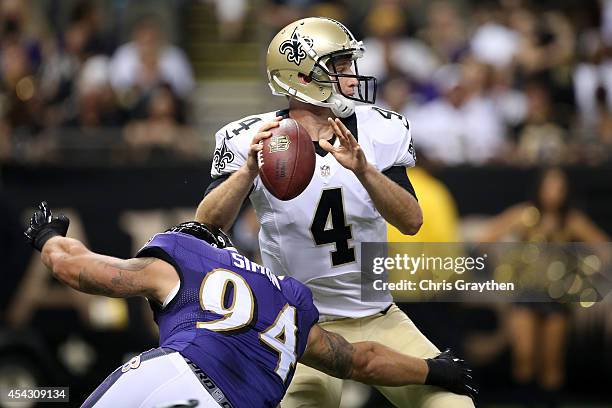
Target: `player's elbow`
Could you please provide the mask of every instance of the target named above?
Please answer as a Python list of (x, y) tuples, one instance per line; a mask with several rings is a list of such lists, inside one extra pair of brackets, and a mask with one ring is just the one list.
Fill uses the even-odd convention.
[(422, 212), (418, 210), (418, 214), (413, 215), (402, 225), (398, 227), (400, 232), (405, 235), (414, 235), (418, 233), (423, 223), (423, 219)]
[(408, 232), (408, 235), (416, 235), (420, 230), (423, 224), (423, 220), (422, 215), (419, 219)]

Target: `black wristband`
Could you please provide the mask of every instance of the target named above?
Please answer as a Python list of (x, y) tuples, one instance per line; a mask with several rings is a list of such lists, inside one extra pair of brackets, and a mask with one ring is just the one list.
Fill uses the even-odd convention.
[(39, 251), (41, 251), (45, 243), (50, 239), (56, 236), (62, 236), (57, 231), (52, 228), (43, 228), (37, 235), (33, 241), (32, 246)]

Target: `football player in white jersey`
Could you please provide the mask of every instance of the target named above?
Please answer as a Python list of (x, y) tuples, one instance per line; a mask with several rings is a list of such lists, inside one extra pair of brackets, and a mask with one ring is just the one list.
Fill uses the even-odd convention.
[[(373, 106), (376, 89), (376, 78), (360, 75), (356, 63), (365, 50), (342, 23), (326, 18), (306, 18), (295, 22), (282, 29), (271, 42), (267, 55), (268, 81), (274, 95), (288, 96), (288, 110), (250, 116), (223, 127), (216, 135), (216, 146), (211, 173), (213, 180), (197, 210), (196, 220), (227, 228), (233, 223), (245, 199), (249, 197), (261, 224), (259, 236), (261, 253), (264, 264), (276, 273), (292, 276), (309, 286), (321, 315), (321, 323), (326, 330), (337, 332), (351, 341), (375, 340), (404, 353), (422, 357), (433, 357), (440, 352), (393, 302), (391, 297), (375, 303), (361, 301), (360, 242), (386, 242), (386, 220), (405, 234), (416, 234), (422, 223), (422, 214), (405, 169), (415, 165), (415, 155), (411, 139), (409, 122), (399, 114)], [(297, 198), (281, 202), (267, 191), (258, 176), (257, 153), (262, 148), (259, 142), (271, 135), (270, 131), (284, 117), (295, 119), (305, 128), (313, 140), (317, 154), (315, 173), (308, 187)], [(338, 408), (343, 382), (299, 364), (292, 383), (281, 405), (285, 408), (297, 407)], [(470, 397), (456, 395), (436, 387), (410, 386), (406, 387), (377, 387), (395, 406), (450, 407), (473, 407)]]

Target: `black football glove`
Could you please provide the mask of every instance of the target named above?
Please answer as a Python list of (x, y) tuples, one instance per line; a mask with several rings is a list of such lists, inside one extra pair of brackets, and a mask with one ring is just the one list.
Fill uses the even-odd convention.
[(69, 220), (66, 216), (62, 215), (54, 217), (46, 202), (44, 201), (39, 204), (37, 212), (35, 211), (30, 220), (30, 225), (24, 234), (28, 243), (29, 243), (37, 250), (42, 251), (42, 248), (49, 239), (55, 236), (66, 236), (69, 225)]
[(447, 350), (436, 357), (426, 360), (429, 370), (425, 383), (427, 385), (439, 386), (445, 388), (453, 393), (467, 395), (471, 398), (474, 399), (478, 393), (471, 374), (472, 370), (467, 367), (464, 360), (455, 357), (450, 350)]

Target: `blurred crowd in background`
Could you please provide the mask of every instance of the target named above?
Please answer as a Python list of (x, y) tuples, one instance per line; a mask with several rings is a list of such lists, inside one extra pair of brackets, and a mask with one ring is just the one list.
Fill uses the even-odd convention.
[[(158, 148), (187, 156), (197, 156), (199, 143), (195, 128), (186, 126), (186, 105), (195, 86), (195, 80), (190, 62), (184, 51), (170, 42), (168, 24), (163, 13), (170, 8), (160, 5), (159, 12), (155, 12), (155, 5), (144, 11), (123, 2), (69, 1), (51, 1), (3, 0), (0, 5), (0, 160), (33, 162), (53, 160), (58, 147), (74, 145), (84, 147), (79, 153), (106, 151), (118, 145), (122, 149), (112, 149), (112, 153), (123, 154), (135, 161), (147, 160)], [(131, 155), (133, 149), (139, 150), (137, 155)], [(122, 160), (121, 156), (111, 156), (116, 160)]]
[[(158, 158), (163, 160), (210, 159), (210, 133), (197, 125), (208, 112), (193, 112), (199, 98), (214, 97), (196, 90), (212, 78), (194, 71), (190, 44), (204, 39), (188, 35), (187, 25), (199, 23), (190, 14), (194, 7), (209, 7), (218, 29), (209, 39), (232, 49), (247, 41), (259, 43), (259, 67), (252, 76), (265, 84), (263, 57), (269, 38), (288, 22), (307, 15), (329, 16), (344, 22), (367, 47), (359, 71), (379, 78), (378, 104), (405, 115), (411, 122), (417, 151), (442, 166), (496, 164), (523, 166), (538, 164), (582, 164), (594, 166), (612, 162), (612, 2), (607, 0), (580, 2), (563, 1), (487, 0), (434, 1), (416, 0), (323, 1), (313, 0), (258, 0), (149, 2), (149, 8), (127, 0), (55, 1), (3, 0), (0, 5), (0, 161), (41, 162), (58, 160), (58, 149), (75, 146), (107, 152), (112, 162), (141, 162)], [(260, 98), (273, 100), (262, 86)]]
[(612, 2), (607, 1), (583, 3), (509, 0), (492, 1), (405, 1), (382, 0), (369, 2), (360, 19), (355, 19), (352, 7), (343, 7), (340, 1), (318, 7), (349, 25), (366, 44), (366, 54), (360, 68), (362, 72), (376, 76), (380, 82), (379, 103), (406, 116), (412, 123), (413, 137), (419, 152), (442, 165), (478, 165), (494, 163), (522, 166), (538, 164), (579, 164), (597, 165), (611, 161), (612, 143), (610, 128), (610, 79), (609, 62), (612, 27)]

